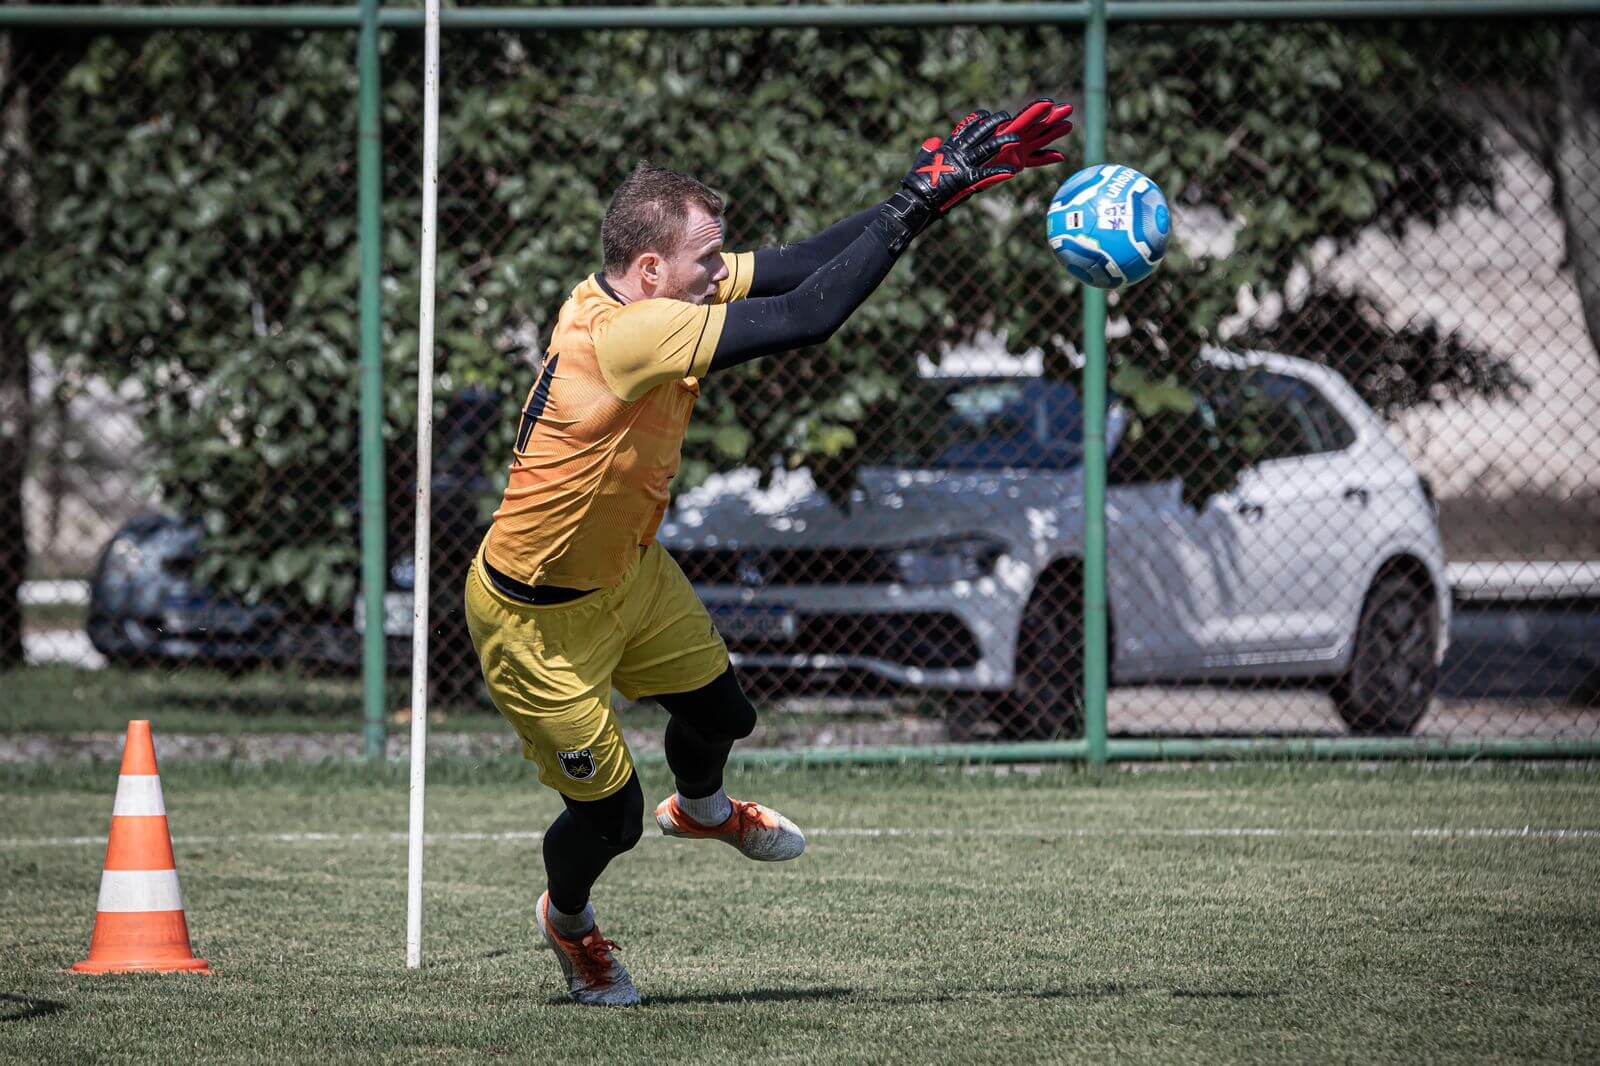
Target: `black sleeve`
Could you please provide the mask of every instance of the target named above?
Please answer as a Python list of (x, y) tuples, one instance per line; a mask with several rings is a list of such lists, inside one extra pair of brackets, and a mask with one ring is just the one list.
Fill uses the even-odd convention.
[(714, 372), (760, 357), (825, 342), (874, 291), (894, 265), (907, 243), (903, 231), (896, 231), (894, 221), (875, 208), (874, 217), (849, 244), (793, 290), (782, 295), (742, 300), (729, 304), (725, 325), (709, 366)]
[(779, 295), (793, 290), (852, 243), (877, 215), (879, 208), (875, 206), (842, 220), (818, 234), (803, 241), (759, 250), (754, 253), (754, 278), (748, 296), (755, 298)]

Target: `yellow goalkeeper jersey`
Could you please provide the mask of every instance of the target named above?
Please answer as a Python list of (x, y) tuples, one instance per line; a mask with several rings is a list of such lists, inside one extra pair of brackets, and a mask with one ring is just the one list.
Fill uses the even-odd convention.
[(651, 544), (669, 501), (669, 484), (679, 469), (682, 445), (699, 387), (723, 331), (728, 303), (746, 297), (753, 279), (754, 255), (723, 253), (729, 271), (711, 305), (653, 298), (624, 305), (597, 273), (576, 287), (561, 309), (543, 364), (525, 402), (517, 434), (508, 485), (483, 549), (491, 566), (518, 581), (583, 589), (618, 585), (641, 546)]

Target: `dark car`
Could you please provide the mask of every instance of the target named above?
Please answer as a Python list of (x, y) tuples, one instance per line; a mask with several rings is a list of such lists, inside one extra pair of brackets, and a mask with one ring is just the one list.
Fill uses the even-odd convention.
[(154, 514), (134, 518), (118, 529), (102, 552), (91, 582), (86, 630), (93, 646), (113, 664), (126, 665), (183, 661), (229, 665), (279, 659), (283, 642), (283, 610), (273, 605), (252, 606), (212, 596), (191, 577), (199, 556), (202, 531), (199, 524), (170, 515)]
[[(119, 665), (202, 664), (235, 668), (258, 664), (291, 662), (355, 668), (361, 661), (361, 641), (352, 637), (363, 621), (348, 605), (326, 610), (292, 609), (276, 603), (250, 605), (216, 594), (194, 577), (203, 551), (200, 523), (180, 516), (149, 513), (120, 526), (102, 552), (91, 582), (87, 630), (92, 645), (110, 661)], [(471, 667), (471, 646), (460, 610), (460, 578), (486, 527), (482, 505), (494, 489), (484, 470), (489, 430), (499, 416), (498, 397), (472, 390), (455, 396), (436, 426), (431, 560), (434, 570), (430, 661), (445, 680), (464, 674), (463, 659)], [(413, 578), (410, 508), (390, 506), (388, 601), (405, 604), (403, 629), (394, 617), (386, 617), (389, 664), (398, 668), (410, 663), (410, 603)], [(410, 462), (391, 463), (392, 500), (409, 500), (414, 479)], [(358, 513), (358, 502), (345, 505)]]

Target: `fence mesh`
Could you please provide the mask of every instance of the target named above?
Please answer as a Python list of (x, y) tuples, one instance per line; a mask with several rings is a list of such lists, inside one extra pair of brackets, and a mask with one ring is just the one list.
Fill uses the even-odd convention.
[[(355, 73), (353, 38), (289, 33), (104, 35), (37, 31), (7, 38), (4, 216), (21, 236), (3, 259), (5, 363), (25, 396), (32, 432), (25, 455), (22, 511), (28, 536), (6, 543), (0, 574), (21, 584), (27, 667), (17, 678), (39, 719), (73, 701), (138, 692), (129, 712), (228, 703), (250, 713), (317, 707), (345, 718), (355, 686), (333, 680), (357, 664), (359, 648), (347, 636), (359, 562), (356, 358)], [(276, 677), (290, 664), (329, 675), (328, 683)], [(240, 674), (268, 671), (241, 687)]]
[[(1113, 46), (1112, 97), (1138, 98), (1119, 57), (1139, 50), (1170, 54), (1175, 116), (1202, 146), (1177, 198), (1175, 225), (1188, 275), (1220, 268), (1240, 285), (1237, 303), (1202, 324), (1213, 344), (1290, 356), (1332, 368), (1337, 378), (1274, 357), (1253, 370), (1250, 452), (1232, 485), (1197, 508), (1167, 509), (1134, 483), (1111, 489), (1127, 501), (1109, 528), (1115, 677), (1124, 685), (1110, 712), (1114, 731), (1416, 733), (1441, 737), (1594, 736), (1596, 620), (1600, 384), (1593, 270), (1580, 294), (1600, 215), (1587, 188), (1593, 168), (1595, 30), (1580, 24), (1518, 27), (1424, 26), (1304, 27), (1270, 46), (1291, 75), (1261, 67), (1245, 78), (1234, 73), (1271, 27), (1118, 30)], [(1114, 116), (1109, 132), (1112, 158), (1149, 158), (1152, 149)], [(1234, 677), (1230, 688), (1177, 692), (1151, 685), (1190, 673)], [(1158, 364), (1175, 358), (1133, 334), (1125, 342), (1127, 358)], [(1168, 310), (1156, 288), (1129, 297), (1130, 317)], [(1228, 387), (1212, 405), (1225, 423), (1241, 397)], [(1319, 683), (1295, 693), (1268, 682), (1302, 677)]]
[[(1175, 246), (1151, 282), (1112, 296), (1108, 578), (1113, 736), (1417, 735), (1594, 739), (1600, 690), (1600, 236), (1597, 32), (1583, 23), (1526, 21), (1486, 30), (1464, 24), (1117, 26), (1111, 31), (1109, 157), (1152, 175), (1172, 200)], [(6, 405), (0, 492), (19, 492), (25, 534), (0, 539), (0, 600), (17, 599), (26, 664), (8, 673), (37, 724), (76, 702), (117, 699), (138, 710), (306, 711), (354, 728), (360, 664), (355, 43), (353, 34), (243, 31), (101, 34), (29, 31), (0, 36), (0, 216), (9, 232), (0, 269), (0, 388)], [(1073, 737), (1083, 730), (1081, 296), (1042, 238), (1051, 193), (1082, 161), (1081, 130), (1064, 166), (990, 190), (928, 235), (831, 343), (708, 378), (661, 538), (702, 595), (766, 716), (761, 740), (779, 745)], [(1079, 28), (446, 34), (441, 147), (432, 679), (447, 721), (495, 727), (460, 611), (460, 576), (499, 497), (517, 414), (564, 295), (599, 265), (599, 223), (610, 193), (639, 158), (698, 174), (726, 199), (728, 245), (741, 250), (802, 238), (888, 194), (921, 142), (977, 105), (1015, 108), (1037, 92), (1082, 101)], [(406, 712), (421, 113), (420, 36), (383, 36), (385, 417), (391, 712)], [(623, 707), (626, 725), (650, 726), (651, 709)]]

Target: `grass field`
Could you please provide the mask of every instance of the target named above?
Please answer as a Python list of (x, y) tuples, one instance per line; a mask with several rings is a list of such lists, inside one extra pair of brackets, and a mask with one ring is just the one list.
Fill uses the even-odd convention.
[[(34, 1061), (424, 1061), (493, 1056), (544, 1062), (893, 1061), (1409, 1062), (1594, 1061), (1600, 1054), (1600, 774), (1595, 767), (1247, 767), (1100, 773), (1062, 768), (1031, 774), (955, 769), (741, 771), (735, 792), (774, 803), (812, 832), (808, 855), (783, 867), (751, 864), (720, 845), (647, 838), (602, 881), (596, 905), (648, 1000), (636, 1011), (589, 1011), (563, 1002), (555, 964), (531, 936), (530, 904), (541, 883), (537, 831), (556, 809), (518, 763), (441, 764), (430, 781), (426, 968), (403, 970), (405, 784), (399, 769), (169, 765), (163, 775), (195, 949), (216, 967), (214, 977), (87, 977), (62, 972), (86, 953), (104, 845), (109, 818), (116, 768), (48, 767), (0, 770), (0, 1059)], [(650, 802), (668, 786), (659, 771), (646, 773)]]
[[(233, 674), (206, 668), (83, 670), (61, 665), (35, 666), (8, 674), (0, 711), (0, 736), (23, 734), (65, 735), (85, 733), (123, 733), (130, 718), (153, 718), (161, 736), (181, 734), (274, 734), (357, 733), (362, 727), (362, 681), (358, 674), (317, 674), (282, 668), (264, 668)], [(512, 735), (483, 692), (467, 703), (442, 707), (432, 700), (430, 714), (436, 731)], [(773, 707), (764, 707), (764, 723), (789, 730), (877, 718), (880, 712), (820, 709), (814, 704), (802, 715), (772, 715)], [(623, 727), (661, 730), (665, 714), (653, 703), (631, 704), (619, 697), (614, 708)], [(386, 685), (385, 706), (399, 712), (410, 704), (410, 677), (390, 676)], [(402, 723), (402, 716), (390, 716), (390, 728)]]
[[(82, 670), (66, 666), (35, 666), (6, 676), (7, 693), (0, 705), (0, 733), (74, 733), (107, 730), (121, 732), (130, 718), (153, 718), (164, 733), (265, 733), (354, 732), (360, 729), (361, 678), (354, 674), (311, 674), (288, 669), (258, 669), (234, 675), (207, 668)], [(445, 714), (451, 729), (465, 731), (504, 730), (504, 724), (487, 703)], [(385, 704), (394, 709), (409, 704), (409, 677), (389, 678)]]

